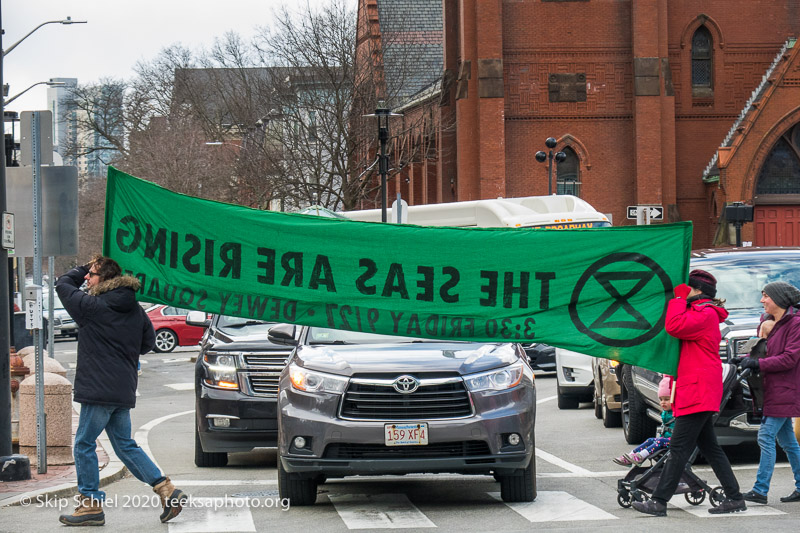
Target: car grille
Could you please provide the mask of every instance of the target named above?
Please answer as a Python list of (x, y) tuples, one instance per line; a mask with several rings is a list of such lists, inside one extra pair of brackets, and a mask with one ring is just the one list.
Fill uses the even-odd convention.
[(352, 380), (347, 389), (342, 403), (341, 416), (345, 418), (373, 420), (416, 420), (458, 418), (472, 415), (472, 408), (469, 396), (464, 384), (460, 379), (449, 382), (426, 385), (422, 379), (419, 387), (414, 393), (404, 394), (397, 392), (391, 384), (363, 383)]
[(277, 397), (279, 386), (279, 377), (290, 355), (290, 351), (276, 351), (272, 352), (242, 352), (242, 358), (244, 366), (241, 376), (245, 385), (243, 392), (248, 395), (273, 398)]
[(327, 445), (322, 458), (329, 459), (357, 459), (428, 458), (445, 458), (472, 457), (490, 455), (490, 450), (488, 444), (482, 441), (462, 441), (449, 443), (437, 443), (419, 446), (389, 446), (369, 444), (345, 443), (338, 443)]
[(280, 372), (262, 372), (260, 373), (248, 373), (247, 378), (249, 386), (249, 391), (253, 395), (262, 396), (277, 397)]

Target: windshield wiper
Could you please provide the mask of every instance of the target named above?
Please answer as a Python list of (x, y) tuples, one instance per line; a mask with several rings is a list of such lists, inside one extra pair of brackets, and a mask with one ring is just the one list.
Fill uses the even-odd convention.
[(342, 345), (351, 344), (347, 342), (342, 340), (335, 340), (333, 341), (314, 341), (309, 344), (314, 345)]
[(265, 324), (265, 322), (256, 320), (250, 320), (243, 322), (239, 322), (228, 324), (222, 327), (229, 328), (238, 328), (255, 325), (260, 325)]

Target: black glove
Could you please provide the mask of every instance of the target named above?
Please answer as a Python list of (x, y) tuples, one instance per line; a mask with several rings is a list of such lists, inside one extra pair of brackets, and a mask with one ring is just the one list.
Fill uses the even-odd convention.
[(727, 361), (731, 364), (738, 366), (741, 362), (743, 358), (741, 357), (732, 357)]
[(740, 367), (744, 369), (751, 369), (755, 372), (758, 372), (760, 369), (758, 360), (750, 357), (742, 359)]

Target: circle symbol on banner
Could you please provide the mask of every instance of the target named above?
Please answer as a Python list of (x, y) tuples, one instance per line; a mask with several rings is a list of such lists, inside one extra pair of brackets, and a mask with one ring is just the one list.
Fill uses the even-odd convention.
[[(672, 283), (667, 274), (655, 261), (642, 253), (613, 253), (595, 262), (583, 273), (574, 287), (569, 306), (569, 314), (572, 322), (578, 330), (603, 345), (614, 347), (630, 347), (639, 345), (651, 339), (663, 330), (666, 316), (667, 295), (672, 288)], [(660, 305), (643, 298), (641, 293), (648, 287), (647, 295), (663, 291), (664, 297)], [(609, 297), (614, 300), (609, 305)], [(657, 284), (657, 288), (650, 285)]]

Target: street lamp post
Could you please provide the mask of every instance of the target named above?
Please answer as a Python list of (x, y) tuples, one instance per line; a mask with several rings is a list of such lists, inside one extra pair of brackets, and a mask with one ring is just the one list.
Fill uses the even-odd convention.
[(8, 99), (3, 101), (3, 105), (6, 106), (25, 93), (34, 87), (44, 84), (48, 85), (50, 87), (54, 87), (63, 86), (67, 84), (65, 82), (43, 81), (33, 84), (19, 93)]
[(377, 119), (378, 125), (378, 138), (380, 146), (380, 153), (378, 157), (379, 165), (379, 171), (381, 178), (381, 200), (382, 222), (387, 222), (387, 188), (388, 162), (388, 156), (386, 153), (386, 148), (389, 136), (389, 118), (403, 116), (402, 114), (394, 113), (386, 107), (383, 101), (380, 101), (373, 114), (364, 115), (364, 117), (373, 117)]
[[(11, 430), (10, 352), (10, 326), (11, 304), (8, 280), (9, 267), (8, 250), (0, 246), (0, 463), (9, 464), (6, 460), (12, 453)], [(56, 23), (63, 24), (86, 23), (86, 21), (74, 21), (70, 18), (43, 22), (9, 47), (6, 51), (3, 47), (2, 38), (2, 15), (0, 12), (0, 87), (3, 87), (3, 58), (13, 50), (28, 37), (43, 26)], [(4, 100), (0, 97), (0, 119), (2, 123), (3, 142), (0, 142), (0, 207), (4, 213), (7, 207), (6, 185), (5, 148), (4, 136), (5, 130)], [(30, 471), (29, 464), (26, 460), (27, 469), (21, 465), (16, 468), (12, 466), (0, 472), (0, 481), (13, 481), (23, 479), (30, 479)]]
[(548, 195), (552, 195), (552, 178), (553, 162), (554, 158), (557, 163), (564, 161), (567, 155), (563, 152), (553, 152), (553, 150), (557, 144), (557, 140), (552, 137), (548, 137), (545, 142), (546, 145), (549, 150), (548, 153), (539, 150), (535, 155), (536, 160), (541, 163), (549, 159), (548, 170)]

